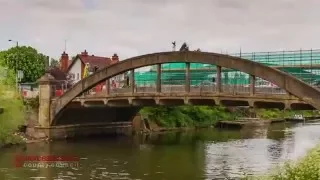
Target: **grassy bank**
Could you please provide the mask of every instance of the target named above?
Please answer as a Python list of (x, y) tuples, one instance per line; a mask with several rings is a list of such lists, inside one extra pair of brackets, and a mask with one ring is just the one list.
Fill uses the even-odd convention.
[(306, 156), (296, 161), (291, 161), (280, 167), (276, 167), (277, 170), (274, 170), (270, 175), (258, 177), (245, 177), (242, 179), (247, 180), (261, 180), (265, 179), (266, 180), (292, 180), (296, 179), (303, 180), (319, 180), (320, 178), (320, 145), (315, 148), (309, 151)]
[(0, 147), (8, 144), (12, 144), (21, 143), (22, 141), (21, 137), (13, 134), (17, 131), (18, 127), (24, 123), (24, 107), (22, 99), (12, 86), (3, 84), (1, 84), (0, 87), (0, 105), (4, 110), (4, 111), (0, 116)]

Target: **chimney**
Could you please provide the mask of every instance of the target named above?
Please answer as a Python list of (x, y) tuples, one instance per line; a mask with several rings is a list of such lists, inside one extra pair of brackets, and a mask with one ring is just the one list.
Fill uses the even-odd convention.
[(69, 58), (68, 54), (65, 53), (65, 50), (61, 56), (60, 61), (60, 67), (61, 71), (66, 72), (67, 71)]
[(88, 53), (85, 49), (83, 53), (82, 51), (81, 54), (83, 56), (88, 56)]
[(112, 58), (112, 63), (114, 63), (119, 62), (119, 58), (117, 54), (116, 53), (112, 56), (111, 60)]

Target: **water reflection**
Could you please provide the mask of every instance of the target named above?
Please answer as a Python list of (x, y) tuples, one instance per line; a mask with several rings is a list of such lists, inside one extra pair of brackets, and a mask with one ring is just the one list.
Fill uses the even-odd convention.
[(307, 150), (315, 146), (320, 140), (320, 136), (319, 125), (311, 124), (307, 124), (303, 126), (300, 124), (293, 126), (290, 124), (274, 124), (266, 130), (260, 129), (252, 129), (253, 133), (245, 133), (253, 135), (250, 139), (245, 139), (235, 140), (219, 143), (207, 143), (206, 148), (206, 172), (208, 178), (227, 177), (238, 177), (245, 173), (248, 174), (261, 174), (270, 171), (275, 165), (290, 159), (296, 159), (304, 155)]
[[(0, 154), (0, 179), (29, 179), (33, 177), (52, 179), (79, 179), (83, 180), (94, 179), (148, 179), (152, 180), (163, 179), (216, 179), (220, 177), (237, 177), (244, 172), (251, 174), (257, 174), (266, 172), (275, 164), (282, 162), (286, 159), (296, 158), (304, 154), (307, 149), (312, 147), (319, 142), (320, 136), (319, 125), (307, 125), (275, 124), (268, 127), (252, 127), (240, 130), (216, 130), (212, 129), (196, 131), (177, 132), (137, 136), (131, 138), (125, 137), (82, 140), (63, 141), (48, 143), (30, 144), (24, 147), (16, 147), (2, 150)], [(15, 154), (24, 155), (71, 155), (81, 157), (79, 168), (15, 168), (13, 161)]]

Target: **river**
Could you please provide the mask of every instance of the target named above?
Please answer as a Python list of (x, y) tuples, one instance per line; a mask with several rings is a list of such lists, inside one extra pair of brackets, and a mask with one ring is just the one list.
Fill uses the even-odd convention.
[[(38, 143), (12, 147), (0, 150), (0, 180), (21, 179), (54, 179), (59, 180), (76, 179), (80, 180), (101, 179), (127, 179), (160, 180), (170, 179), (174, 180), (185, 179), (191, 180), (204, 179), (223, 179), (227, 177), (233, 179), (240, 177), (243, 173), (256, 175), (265, 173), (269, 171), (276, 165), (290, 159), (296, 159), (304, 155), (308, 149), (313, 147), (320, 142), (320, 123), (300, 124), (291, 124), (277, 123), (264, 128), (249, 128), (241, 130), (226, 130), (206, 129), (195, 131), (175, 132), (156, 134), (147, 136), (121, 137), (105, 137), (85, 139), (77, 139), (65, 141), (58, 141), (47, 143)], [(16, 155), (69, 155), (80, 157), (78, 168), (41, 168), (15, 167), (15, 159)]]

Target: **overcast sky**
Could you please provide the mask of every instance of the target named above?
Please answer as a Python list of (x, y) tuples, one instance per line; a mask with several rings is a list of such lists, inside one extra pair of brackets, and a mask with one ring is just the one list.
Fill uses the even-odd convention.
[(59, 57), (64, 49), (64, 41), (67, 40), (67, 51), (71, 56), (86, 49), (91, 55), (110, 56), (116, 52), (121, 59), (147, 53), (171, 50), (171, 42), (176, 40), (179, 48), (183, 41), (187, 41), (191, 49), (199, 48), (204, 51), (222, 52), (238, 52), (241, 46), (243, 51), (264, 51), (320, 48), (320, 0), (0, 0), (0, 49), (6, 49), (14, 45), (8, 39), (18, 40), (21, 45), (29, 45), (52, 57)]

